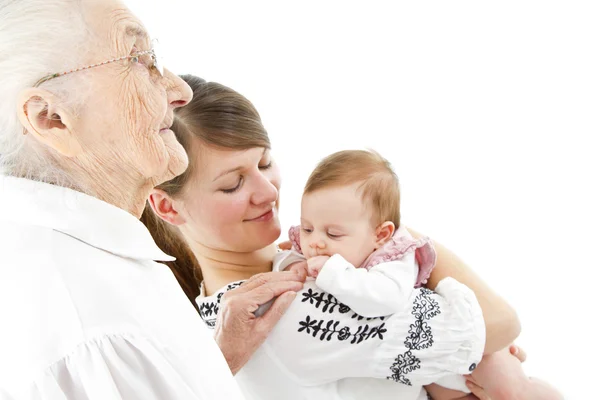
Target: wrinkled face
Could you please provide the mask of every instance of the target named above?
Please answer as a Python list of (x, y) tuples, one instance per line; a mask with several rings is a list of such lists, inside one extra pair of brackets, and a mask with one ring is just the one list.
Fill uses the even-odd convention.
[[(191, 98), (191, 89), (183, 80), (164, 69), (164, 77), (152, 66), (151, 57), (143, 56), (138, 59), (119, 61), (78, 73), (85, 74), (90, 86), (83, 106), (74, 127), (83, 148), (95, 161), (124, 174), (124, 178), (145, 179), (157, 184), (182, 173), (187, 166), (187, 154), (169, 129), (172, 123), (174, 108), (185, 105)], [(130, 11), (117, 0), (84, 2), (84, 16), (92, 34), (85, 59), (89, 65), (128, 55), (151, 48), (151, 41), (143, 26)]]
[(364, 205), (357, 185), (350, 185), (341, 187), (325, 188), (303, 196), (301, 208), (301, 219), (300, 242), (303, 254), (308, 258), (320, 255), (331, 256), (335, 254), (339, 254), (356, 267), (360, 266), (363, 262), (377, 247), (377, 237), (376, 230), (372, 223), (370, 210)]
[(179, 228), (192, 240), (214, 249), (238, 252), (247, 252), (259, 250), (271, 244), (279, 237), (281, 230), (278, 215), (278, 199), (281, 180), (279, 169), (272, 159), (268, 149), (256, 148), (241, 151), (221, 149), (199, 145), (200, 149), (196, 152), (196, 168), (183, 193), (176, 201), (181, 203), (178, 208), (186, 222)]

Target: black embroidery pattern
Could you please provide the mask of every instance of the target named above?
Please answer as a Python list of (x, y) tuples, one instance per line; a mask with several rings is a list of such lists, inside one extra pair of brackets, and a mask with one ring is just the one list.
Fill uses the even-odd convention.
[[(372, 325), (366, 323), (357, 327), (355, 331), (351, 331), (350, 327), (342, 325), (340, 321), (336, 320), (313, 319), (308, 315), (305, 320), (299, 322), (300, 327), (297, 332), (305, 332), (322, 341), (325, 340), (329, 341), (334, 338), (340, 341), (344, 341), (349, 340), (349, 344), (357, 344), (367, 340), (377, 338), (382, 341), (384, 335), (387, 331), (384, 323)], [(384, 321), (384, 317), (368, 318), (363, 317), (355, 313), (346, 305), (342, 303), (334, 296), (328, 293), (316, 291), (310, 288), (302, 294), (302, 302), (307, 302), (324, 313), (332, 314), (336, 312), (340, 314), (353, 313), (351, 318), (359, 321), (364, 320), (368, 322), (379, 319)]]
[(321, 341), (325, 340), (329, 341), (334, 337), (340, 341), (344, 341), (352, 338), (350, 342), (352, 344), (360, 343), (365, 340), (376, 338), (383, 339), (383, 335), (387, 330), (384, 323), (371, 327), (367, 324), (359, 326), (353, 333), (348, 326), (340, 326), (340, 321), (330, 320), (325, 323), (325, 320), (312, 319), (309, 315), (305, 320), (300, 322), (300, 327), (297, 332), (305, 332), (316, 338), (317, 336)]
[(245, 281), (241, 281), (230, 284), (221, 292), (217, 296), (216, 301), (204, 301), (199, 304), (200, 317), (211, 330), (215, 327), (217, 317), (222, 296), (228, 291), (236, 288), (242, 285)]
[[(302, 302), (307, 302), (324, 312), (332, 313), (337, 309), (338, 313), (345, 314), (352, 311), (348, 306), (340, 302), (332, 295), (328, 293), (315, 291), (310, 288), (307, 291), (302, 293)], [(377, 319), (384, 320), (384, 317), (375, 317), (367, 318), (359, 315), (353, 312), (352, 319), (356, 319), (359, 321), (364, 320), (369, 321)]]
[(404, 343), (408, 349), (404, 354), (398, 355), (390, 368), (392, 374), (387, 378), (396, 382), (412, 386), (411, 381), (405, 375), (415, 370), (420, 368), (420, 360), (412, 354), (412, 350), (420, 350), (428, 348), (432, 346), (434, 341), (430, 326), (426, 322), (441, 313), (439, 305), (431, 296), (434, 292), (425, 288), (420, 288), (421, 293), (414, 300), (411, 314), (415, 317), (415, 323), (410, 325), (408, 335)]
[(200, 317), (209, 328), (214, 328), (216, 321), (216, 317), (218, 310), (218, 302), (203, 302), (199, 304)]

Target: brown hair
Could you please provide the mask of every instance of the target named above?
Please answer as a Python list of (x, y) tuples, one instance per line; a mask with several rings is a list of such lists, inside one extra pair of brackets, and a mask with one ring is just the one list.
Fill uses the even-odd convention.
[(400, 190), (398, 178), (391, 165), (388, 161), (375, 151), (355, 150), (345, 150), (330, 155), (321, 161), (309, 177), (304, 189), (304, 194), (308, 194), (321, 189), (351, 185), (360, 182), (359, 190), (362, 196), (363, 201), (371, 206), (372, 217), (375, 227), (386, 221), (392, 221), (398, 230), (400, 223)]
[[(203, 145), (235, 150), (243, 150), (258, 147), (270, 148), (270, 141), (259, 114), (250, 101), (240, 94), (225, 86), (215, 82), (208, 82), (201, 78), (191, 75), (182, 75), (181, 78), (189, 84), (193, 92), (193, 98), (187, 106), (175, 110), (175, 117), (172, 129), (189, 156), (189, 166), (183, 174), (156, 187), (172, 197), (179, 196), (195, 170), (197, 162), (194, 152), (198, 147), (192, 145), (197, 138)], [(182, 288), (196, 309), (195, 298), (200, 294), (199, 285), (202, 279), (199, 263), (177, 228), (160, 219), (147, 204), (141, 219), (148, 229), (159, 247), (166, 253), (177, 258), (172, 262), (165, 262), (173, 272)]]

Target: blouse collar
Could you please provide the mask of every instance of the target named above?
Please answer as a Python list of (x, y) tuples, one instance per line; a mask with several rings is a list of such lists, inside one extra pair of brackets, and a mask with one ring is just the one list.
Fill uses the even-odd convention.
[(173, 257), (167, 255), (158, 248), (144, 224), (128, 212), (89, 195), (66, 188), (22, 178), (0, 176), (0, 220), (44, 227), (69, 235), (96, 248), (127, 258), (143, 260), (174, 261)]

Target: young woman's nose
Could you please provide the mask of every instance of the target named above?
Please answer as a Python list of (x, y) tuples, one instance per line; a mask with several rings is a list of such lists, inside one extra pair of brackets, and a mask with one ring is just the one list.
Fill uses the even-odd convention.
[(261, 174), (257, 178), (257, 186), (251, 198), (251, 202), (255, 205), (262, 205), (276, 202), (278, 198), (278, 189), (268, 178)]

